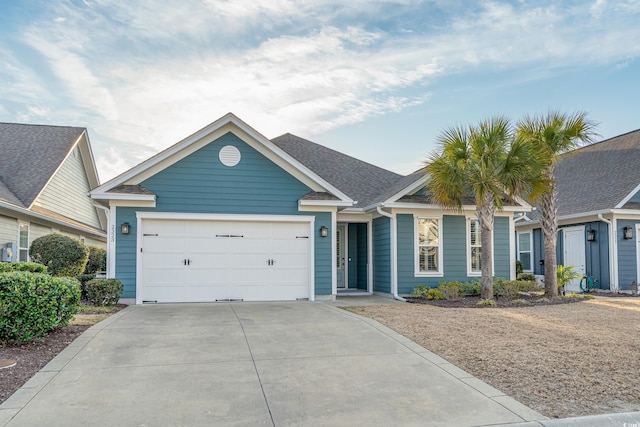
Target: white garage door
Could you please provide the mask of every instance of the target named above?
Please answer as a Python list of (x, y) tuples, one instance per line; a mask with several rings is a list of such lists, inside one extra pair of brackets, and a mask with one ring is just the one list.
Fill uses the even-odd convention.
[(309, 297), (309, 264), (310, 244), (309, 223), (275, 222), (143, 219), (141, 248), (142, 300), (161, 302), (205, 302), (223, 300), (267, 301), (274, 300), (292, 300)]

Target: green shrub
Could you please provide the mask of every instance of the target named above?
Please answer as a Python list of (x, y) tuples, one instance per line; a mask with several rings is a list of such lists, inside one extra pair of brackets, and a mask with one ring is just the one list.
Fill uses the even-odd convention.
[(33, 262), (13, 262), (11, 263), (0, 263), (0, 273), (5, 272), (16, 271), (20, 271), (36, 273), (47, 273), (47, 267), (41, 264)]
[(94, 279), (89, 281), (85, 284), (85, 288), (87, 296), (87, 300), (94, 305), (99, 306), (108, 305), (114, 305), (118, 302), (119, 298), (123, 291), (124, 287), (121, 281), (116, 279)]
[(15, 271), (15, 272), (0, 273), (0, 341), (21, 342), (44, 336), (48, 332), (59, 326), (66, 326), (77, 312), (80, 298), (80, 288), (77, 279), (53, 277), (47, 274)]
[(522, 281), (536, 281), (536, 278), (534, 274), (532, 273), (519, 273), (521, 274), (517, 274), (516, 279)]
[(535, 281), (527, 281), (521, 280), (507, 281), (501, 278), (496, 278), (494, 285), (494, 297), (504, 297), (510, 299), (517, 297), (521, 292), (530, 292), (539, 288)]
[(482, 299), (475, 305), (484, 306), (494, 306), (496, 305), (496, 301), (492, 299)]
[(523, 268), (522, 264), (520, 260), (516, 260), (516, 265), (515, 263), (516, 269), (516, 276), (523, 273)]
[(36, 239), (33, 241), (29, 250), (29, 255), (33, 261), (46, 265), (50, 274), (54, 276), (75, 277), (83, 272), (87, 263), (89, 253), (89, 249), (80, 241), (57, 233), (53, 233)]
[(85, 300), (87, 299), (86, 288), (86, 283), (96, 278), (95, 272), (91, 274), (81, 274), (75, 277), (80, 282), (81, 294), (81, 299)]
[(457, 281), (451, 281), (447, 282), (441, 281), (438, 288), (442, 293), (445, 299), (449, 301), (455, 301), (461, 299), (462, 295), (462, 286), (461, 282)]
[(433, 288), (423, 285), (418, 285), (417, 287), (412, 290), (411, 295), (418, 298), (426, 298), (429, 290)]
[(477, 296), (481, 294), (481, 281), (477, 280), (476, 281), (470, 282), (465, 282), (461, 284), (461, 290), (464, 295), (469, 296)]
[(517, 305), (528, 305), (532, 304), (528, 301), (524, 299), (515, 299), (511, 301), (512, 304)]
[(88, 246), (89, 251), (88, 260), (84, 270), (84, 274), (94, 274), (97, 272), (106, 271), (106, 251), (105, 249), (92, 246)]
[(442, 291), (436, 288), (430, 288), (426, 294), (426, 298), (429, 300), (441, 300), (445, 298), (445, 296)]

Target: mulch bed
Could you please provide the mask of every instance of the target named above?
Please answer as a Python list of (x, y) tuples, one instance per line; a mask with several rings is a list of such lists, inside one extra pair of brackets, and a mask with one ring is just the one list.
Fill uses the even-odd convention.
[(5, 401), (9, 397), (76, 338), (90, 327), (86, 325), (72, 325), (57, 329), (42, 338), (27, 343), (11, 344), (0, 344), (0, 359), (11, 359), (17, 361), (16, 365), (5, 369), (0, 369), (0, 403)]
[[(424, 298), (414, 298), (412, 297), (406, 298), (407, 302), (419, 304), (426, 304), (440, 307), (457, 308), (485, 308), (508, 307), (525, 307), (545, 305), (551, 305), (575, 303), (587, 300), (588, 299), (577, 297), (549, 298), (544, 298), (540, 295), (519, 295), (516, 299), (498, 298), (495, 305), (478, 305), (478, 302), (482, 299), (478, 296), (465, 296), (458, 300), (428, 300)], [(521, 301), (513, 303), (518, 300)]]

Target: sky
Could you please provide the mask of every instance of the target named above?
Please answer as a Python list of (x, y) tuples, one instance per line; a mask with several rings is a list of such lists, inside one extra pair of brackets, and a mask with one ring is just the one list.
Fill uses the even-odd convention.
[(494, 115), (505, 115), (515, 122), (526, 115), (539, 115), (553, 109), (569, 113), (584, 111), (598, 126), (599, 140), (640, 129), (640, 0), (543, 1), (423, 0), (63, 0), (0, 0), (0, 122), (78, 126), (87, 128), (102, 183), (231, 112), (269, 139), (289, 132), (398, 173), (407, 174), (419, 168), (428, 155), (437, 149), (437, 138), (447, 127), (471, 125)]

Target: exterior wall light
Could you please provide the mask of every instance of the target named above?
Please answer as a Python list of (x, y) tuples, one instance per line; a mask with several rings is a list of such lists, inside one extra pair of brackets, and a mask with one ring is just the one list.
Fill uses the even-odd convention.
[(121, 224), (121, 234), (128, 235), (130, 232), (130, 225), (128, 222), (124, 222), (126, 223)]
[(323, 238), (328, 236), (328, 228), (326, 226), (322, 226), (320, 229), (320, 236), (323, 237)]
[(589, 229), (587, 233), (587, 240), (591, 242), (594, 241), (595, 241), (596, 231), (593, 229)]
[(626, 240), (632, 239), (633, 237), (633, 229), (630, 227), (624, 227), (623, 230), (623, 238)]

